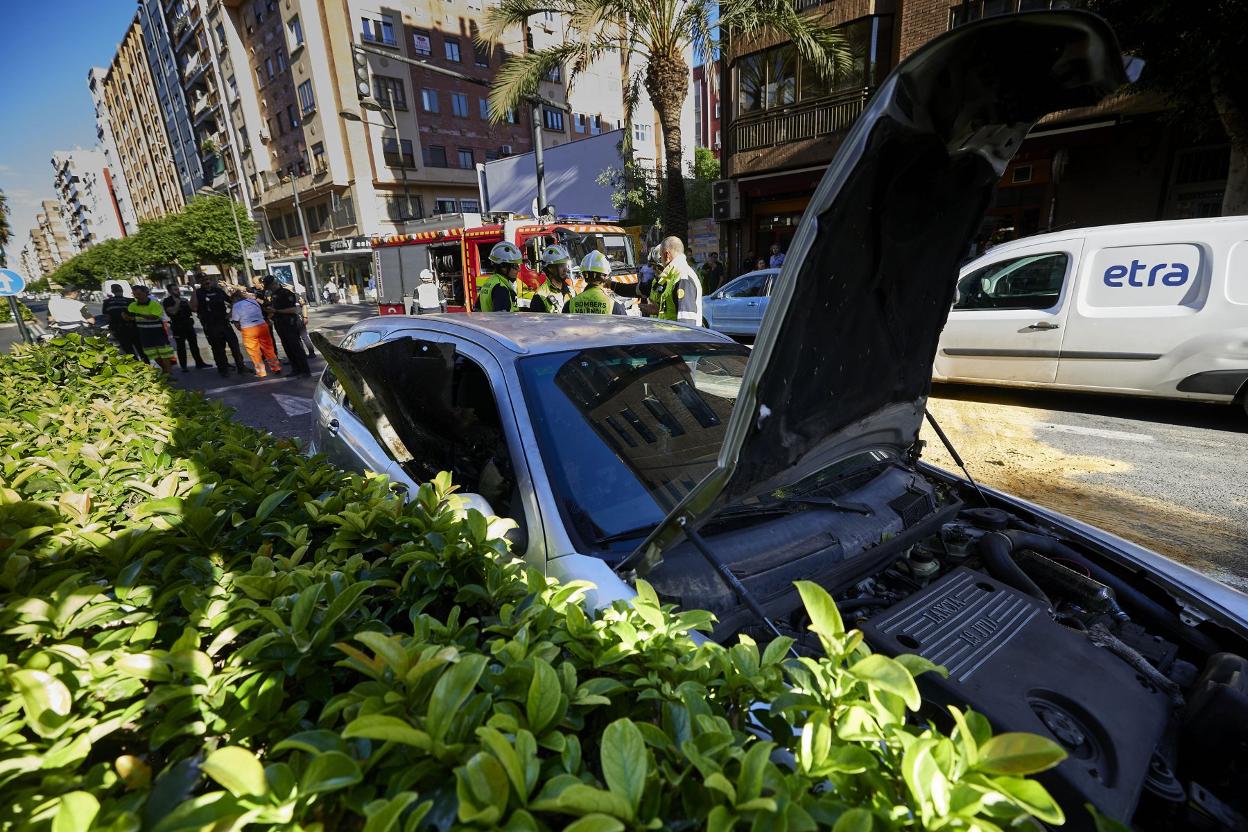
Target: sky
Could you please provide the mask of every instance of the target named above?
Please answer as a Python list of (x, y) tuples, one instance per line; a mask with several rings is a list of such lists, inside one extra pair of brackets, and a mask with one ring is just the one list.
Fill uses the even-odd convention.
[(87, 85), (87, 71), (93, 66), (109, 66), (121, 38), (137, 10), (135, 0), (59, 0), (51, 4), (37, 0), (0, 0), (0, 188), (7, 194), (13, 233), (9, 248), (9, 261), (12, 268), (31, 228), (40, 200), (55, 198), (51, 153), (56, 150), (95, 147), (96, 141), (93, 105)]

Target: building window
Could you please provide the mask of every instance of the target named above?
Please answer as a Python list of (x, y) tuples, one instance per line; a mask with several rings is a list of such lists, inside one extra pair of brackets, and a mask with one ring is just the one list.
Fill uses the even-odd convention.
[(500, 157), (500, 153), (496, 150), (487, 150), (485, 153), (485, 160), (487, 163), (489, 162), (498, 160)]
[(602, 130), (602, 123), (600, 114), (592, 117), (590, 128), (591, 135), (599, 135)]
[(361, 36), (363, 40), (392, 46), (396, 45), (393, 22), (391, 17), (387, 15), (376, 17), (361, 17)]
[(479, 106), (480, 118), (485, 121), (489, 121), (489, 106), (488, 99), (484, 98), (479, 98)]
[(633, 123), (634, 141), (640, 143), (649, 142), (651, 138), (651, 125), (647, 124)]
[(279, 72), (284, 72), (287, 70), (288, 66), (285, 53), (279, 49), (277, 53), (277, 66)]
[(387, 167), (398, 167), (415, 168), (413, 144), (411, 140), (404, 139), (400, 142), (397, 138), (383, 136), (382, 140), (384, 160)]
[(436, 91), (431, 89), (422, 89), (421, 97), (422, 101), (422, 107), (423, 111), (431, 113), (438, 113), (439, 109), (438, 96)]
[(561, 132), (564, 130), (564, 117), (562, 111), (551, 108), (543, 108), (543, 120), (545, 128), (549, 130)]
[(223, 25), (219, 22), (214, 26), (214, 31), (218, 47), (224, 49), (226, 44), (225, 37), (225, 31)]
[(506, 123), (515, 125), (519, 123), (516, 109), (512, 108), (506, 111), (505, 118)]
[(414, 52), (418, 55), (427, 56), (431, 55), (431, 40), (429, 34), (423, 31), (418, 31), (413, 33), (413, 46)]
[(234, 75), (230, 75), (227, 79), (227, 83), (229, 99), (231, 101), (237, 100), (239, 96), (237, 81), (236, 77)]
[(444, 45), (445, 57), (447, 61), (461, 63), (460, 43), (457, 38), (444, 38)]
[(1063, 9), (1074, 7), (1084, 7), (1086, 3), (1075, 0), (965, 0), (950, 8), (949, 28), (953, 28), (983, 18), (1022, 11), (1050, 10), (1054, 8)]
[(434, 215), (449, 214), (453, 214), (458, 212), (457, 200), (453, 198), (435, 198)]
[(574, 130), (578, 133), (582, 133), (586, 132), (586, 116), (581, 113), (576, 113), (574, 116)]
[(325, 154), (325, 149), (323, 143), (318, 142), (313, 144), (311, 148), (314, 172), (323, 172), (327, 170), (327, 160)]
[(424, 163), (427, 167), (448, 168), (445, 146), (429, 145), (423, 148)]
[(289, 48), (293, 51), (303, 46), (304, 42), (304, 37), (300, 19), (297, 15), (287, 22)]
[(468, 117), (468, 112), (467, 95), (459, 93), (451, 93), (452, 111), (455, 116), (464, 117)]
[(474, 40), (473, 46), (474, 54), (474, 65), (481, 67), (490, 67), (490, 61), (489, 46), (483, 47), (477, 45)]
[(311, 80), (306, 80), (298, 85), (298, 94), (300, 105), (301, 113), (305, 116), (311, 113), (315, 110), (315, 101), (312, 84)]
[(267, 75), (267, 80), (272, 80), (275, 76), (275, 66), (272, 57), (265, 58), (265, 67)]
[(265, 18), (265, 4), (264, 0), (253, 0), (252, 8), (256, 23), (258, 24), (263, 22)]
[(299, 128), (300, 122), (295, 113), (293, 106), (287, 105), (285, 112), (290, 129)]
[(378, 102), (387, 107), (393, 106), (395, 109), (406, 110), (407, 106), (404, 84), (400, 78), (373, 74), (374, 95)]
[(480, 210), (480, 206), (479, 201), (475, 199), (464, 198), (460, 200), (460, 210), (465, 213), (478, 213)]
[(721, 118), (721, 106), (719, 101), (717, 97), (714, 107), (714, 118), (717, 120)]
[(387, 196), (385, 200), (387, 217), (392, 221), (402, 221), (410, 219), (418, 219), (423, 217), (423, 209), (420, 195), (397, 195), (395, 196)]
[(459, 148), (458, 153), (459, 167), (463, 169), (471, 169), (475, 168), (475, 164), (474, 151), (469, 148)]
[(560, 82), (562, 79), (562, 70), (561, 66), (556, 64), (549, 69), (545, 76), (545, 80), (553, 82)]

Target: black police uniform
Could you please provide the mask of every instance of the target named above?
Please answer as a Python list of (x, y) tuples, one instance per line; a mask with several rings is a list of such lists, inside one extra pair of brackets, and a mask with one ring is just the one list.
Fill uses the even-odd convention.
[(227, 376), (229, 369), (226, 350), (227, 344), (234, 358), (236, 370), (241, 373), (247, 371), (242, 352), (236, 333), (229, 320), (231, 305), (228, 296), (222, 288), (215, 285), (209, 288), (199, 287), (195, 289), (197, 313), (213, 354), (215, 363), (221, 376)]

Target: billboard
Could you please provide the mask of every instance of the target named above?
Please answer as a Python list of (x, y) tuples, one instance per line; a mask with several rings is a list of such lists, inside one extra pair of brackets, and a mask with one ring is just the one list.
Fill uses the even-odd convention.
[[(559, 215), (610, 218), (616, 218), (619, 212), (611, 203), (612, 189), (596, 182), (604, 170), (623, 168), (620, 146), (623, 138), (623, 130), (616, 130), (543, 150), (547, 199)], [(485, 163), (479, 173), (483, 210), (531, 215), (537, 195), (537, 180), (533, 153), (529, 152)]]

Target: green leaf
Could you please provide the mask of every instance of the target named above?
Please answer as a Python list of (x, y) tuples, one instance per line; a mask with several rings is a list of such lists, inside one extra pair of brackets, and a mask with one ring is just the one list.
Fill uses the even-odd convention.
[(910, 710), (917, 710), (921, 704), (921, 697), (913, 677), (905, 667), (895, 660), (881, 654), (873, 654), (857, 662), (849, 668), (849, 674), (871, 686), (898, 695)]
[(609, 724), (602, 735), (601, 762), (604, 779), (610, 790), (625, 797), (635, 814), (640, 805), (648, 773), (648, 757), (641, 731), (629, 718), (621, 718)]
[(408, 791), (404, 791), (386, 801), (383, 805), (370, 811), (363, 832), (388, 832), (395, 828), (404, 812), (419, 798), (418, 794)]
[(835, 641), (845, 634), (843, 621), (830, 595), (820, 585), (807, 581), (798, 581), (794, 583), (798, 590), (810, 621), (810, 630), (818, 634), (826, 641)]
[(502, 816), (508, 802), (508, 778), (502, 766), (496, 758), (485, 752), (478, 752), (466, 764), (455, 770), (459, 803), (458, 815), (461, 821), (489, 825), (496, 823)]
[(633, 810), (627, 799), (615, 792), (596, 788), (579, 783), (574, 785), (569, 785), (552, 798), (535, 800), (529, 807), (535, 811), (557, 811), (580, 816), (587, 816), (595, 814), (604, 814), (628, 821), (632, 821), (634, 816)]
[(874, 816), (870, 811), (860, 808), (851, 808), (839, 817), (833, 827), (833, 832), (871, 832), (873, 825)]
[(738, 800), (744, 803), (753, 800), (761, 795), (767, 765), (770, 761), (771, 752), (775, 747), (775, 743), (768, 741), (754, 741), (742, 760), (736, 788)]
[(22, 669), (11, 674), (11, 681), (21, 695), (27, 724), (34, 732), (48, 738), (61, 728), (72, 708), (73, 700), (68, 688), (56, 677), (42, 670)]
[(362, 781), (362, 774), (356, 762), (344, 753), (330, 751), (313, 758), (304, 772), (300, 785), (300, 794), (304, 795), (332, 791), (348, 787)]
[(528, 692), (526, 704), (526, 715), (530, 729), (535, 735), (540, 737), (558, 714), (562, 690), (558, 677), (551, 665), (540, 658), (535, 657), (533, 661), (534, 671)]
[(353, 636), (355, 640), (364, 644), (372, 650), (396, 676), (401, 676), (406, 672), (409, 662), (406, 652), (400, 644), (398, 638), (373, 631), (358, 632)]
[(1040, 820), (1051, 825), (1062, 825), (1065, 819), (1062, 809), (1041, 784), (1033, 780), (1015, 777), (1002, 776), (991, 778), (991, 782), (995, 789), (1021, 808)]
[(239, 746), (227, 746), (214, 751), (201, 765), (201, 770), (237, 798), (250, 795), (262, 796), (268, 793), (268, 785), (263, 766), (252, 752)]
[(52, 824), (52, 832), (86, 832), (90, 830), (100, 809), (100, 804), (94, 796), (84, 791), (76, 791), (65, 794), (60, 798)]
[(417, 729), (401, 718), (380, 714), (371, 714), (354, 719), (343, 731), (342, 737), (346, 739), (364, 738), (386, 742), (394, 742), (415, 747), (427, 751), (431, 749), (431, 737), (425, 732)]
[(487, 658), (482, 655), (471, 655), (463, 658), (444, 672), (434, 687), (426, 716), (426, 727), (430, 735), (436, 740), (441, 741), (449, 729), (452, 720), (475, 687), (487, 664)]
[(328, 751), (346, 751), (346, 746), (339, 734), (331, 731), (318, 729), (299, 733), (288, 737), (275, 745), (271, 751), (272, 755), (287, 750), (300, 750), (314, 755)]
[(601, 814), (591, 814), (581, 818), (564, 827), (564, 832), (622, 832), (626, 827), (622, 822), (613, 817)]
[(1096, 832), (1131, 832), (1130, 828), (1124, 824), (1103, 814), (1092, 803), (1085, 803), (1084, 808), (1092, 817), (1095, 826)]
[(1054, 742), (1038, 735), (1018, 732), (1011, 732), (993, 737), (982, 745), (975, 769), (989, 774), (1022, 775), (1037, 773), (1053, 767), (1066, 758), (1066, 752)]
[(325, 583), (319, 583), (306, 588), (301, 592), (293, 608), (291, 616), (291, 629), (293, 633), (303, 633), (306, 629), (325, 586)]
[(258, 508), (255, 516), (257, 520), (262, 522), (266, 520), (281, 503), (291, 496), (294, 492), (290, 490), (279, 490), (270, 494), (262, 500)]

